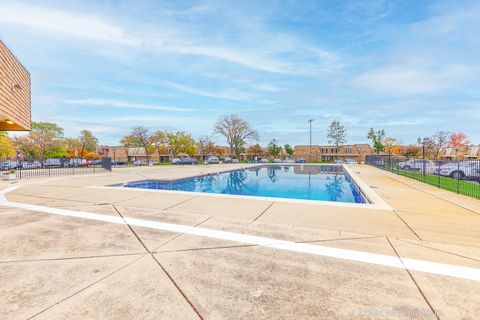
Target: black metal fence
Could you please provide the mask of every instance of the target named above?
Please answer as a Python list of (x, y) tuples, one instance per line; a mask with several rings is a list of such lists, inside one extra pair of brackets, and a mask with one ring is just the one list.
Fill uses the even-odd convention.
[(389, 156), (372, 155), (366, 157), (366, 164), (374, 166), (394, 173), (400, 175), (412, 178), (450, 191), (480, 199), (480, 160), (428, 160), (413, 158), (405, 158)]
[(0, 160), (0, 180), (11, 180), (33, 178), (67, 175), (89, 174), (110, 171), (112, 166), (110, 158), (103, 158), (97, 161), (90, 161), (79, 159), (61, 159), (50, 159), (43, 161), (21, 161), (5, 159), (6, 160)]

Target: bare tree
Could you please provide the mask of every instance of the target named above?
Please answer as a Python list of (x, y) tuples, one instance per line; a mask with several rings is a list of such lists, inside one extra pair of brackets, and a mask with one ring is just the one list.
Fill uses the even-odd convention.
[(346, 137), (346, 131), (345, 126), (341, 125), (339, 121), (332, 121), (332, 122), (329, 127), (327, 135), (328, 140), (329, 144), (334, 144), (336, 147), (347, 142)]
[(450, 140), (450, 133), (445, 131), (439, 131), (433, 135), (430, 139), (433, 143), (434, 158), (435, 160), (437, 159), (441, 149), (447, 147)]
[(233, 115), (226, 116), (222, 118), (217, 121), (214, 127), (214, 133), (219, 134), (225, 137), (230, 147), (230, 151), (231, 155), (237, 155), (237, 153), (246, 142), (246, 140), (258, 140), (259, 138), (257, 131), (252, 128), (249, 123), (235, 115), (231, 114)]
[(216, 148), (215, 144), (208, 136), (204, 136), (204, 137), (199, 138), (196, 144), (197, 151), (199, 152), (202, 159), (204, 159), (206, 155), (207, 156), (214, 154), (216, 150)]

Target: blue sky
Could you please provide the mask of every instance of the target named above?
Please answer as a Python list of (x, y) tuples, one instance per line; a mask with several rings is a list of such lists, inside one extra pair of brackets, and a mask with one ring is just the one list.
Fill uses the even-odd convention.
[[(405, 143), (414, 143), (417, 137), (430, 135), (439, 130), (461, 131), (467, 134), (472, 142), (480, 143), (480, 3), (476, 1), (393, 1), (370, 0), (346, 1), (141, 1), (0, 1), (0, 38), (13, 50), (32, 75), (32, 111), (34, 121), (54, 121), (63, 126), (67, 136), (76, 136), (83, 127), (92, 130), (103, 144), (115, 144), (135, 124), (155, 129), (188, 131), (197, 137), (211, 135), (214, 122), (222, 115), (235, 113), (246, 119), (259, 131), (262, 145), (275, 138), (281, 143), (308, 144), (308, 119), (313, 118), (313, 143), (326, 143), (326, 129), (332, 120), (340, 120), (348, 129), (348, 141), (352, 143), (366, 142), (366, 133), (370, 127), (386, 129), (387, 133)], [(224, 144), (221, 137), (211, 136), (216, 141)]]

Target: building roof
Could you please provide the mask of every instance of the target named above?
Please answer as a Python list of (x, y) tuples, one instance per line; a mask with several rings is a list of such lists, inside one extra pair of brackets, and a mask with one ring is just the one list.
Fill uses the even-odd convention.
[(127, 151), (127, 155), (130, 156), (146, 156), (146, 153), (144, 148), (137, 147), (135, 148), (128, 148)]

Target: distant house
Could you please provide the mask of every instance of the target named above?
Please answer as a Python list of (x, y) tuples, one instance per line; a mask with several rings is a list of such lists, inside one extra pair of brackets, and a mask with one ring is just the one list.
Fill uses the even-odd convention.
[(466, 154), (463, 156), (465, 160), (475, 160), (480, 159), (480, 145), (476, 145), (478, 146), (472, 146), (468, 147), (467, 154)]
[[(106, 157), (110, 157), (113, 161), (132, 162), (139, 160), (147, 160), (147, 156), (144, 148), (140, 147), (129, 148), (121, 146), (101, 146), (98, 151), (99, 154)], [(168, 150), (164, 150), (160, 154), (156, 151), (150, 154), (150, 160), (156, 162), (167, 162), (171, 161), (171, 155), (169, 155)]]
[(473, 160), (480, 159), (480, 146), (479, 145), (475, 146), (462, 146), (458, 148), (448, 147), (440, 149), (438, 158), (441, 160)]
[(372, 148), (367, 144), (354, 144), (350, 145), (346, 145), (337, 147), (335, 146), (331, 146), (311, 145), (311, 155), (310, 152), (310, 146), (306, 145), (294, 146), (294, 158), (303, 158), (310, 162), (318, 162), (320, 161), (333, 162), (336, 160), (343, 160), (350, 159), (355, 160), (358, 162), (365, 162), (365, 156), (373, 154)]

